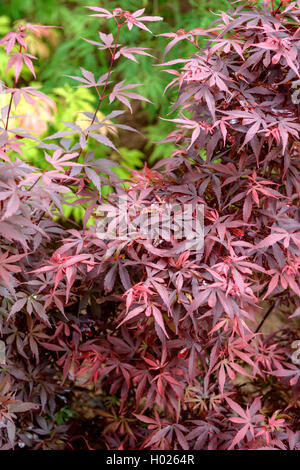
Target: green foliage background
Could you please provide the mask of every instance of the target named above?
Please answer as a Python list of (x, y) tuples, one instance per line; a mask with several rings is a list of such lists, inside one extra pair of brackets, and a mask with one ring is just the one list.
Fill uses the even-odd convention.
[[(114, 138), (117, 146), (121, 146), (120, 163), (130, 168), (140, 169), (146, 161), (149, 167), (159, 159), (169, 156), (174, 149), (173, 144), (153, 144), (164, 137), (173, 129), (171, 123), (161, 120), (158, 116), (167, 117), (170, 104), (174, 98), (171, 91), (163, 95), (164, 90), (170, 79), (169, 75), (152, 66), (161, 62), (163, 50), (167, 44), (167, 39), (155, 35), (165, 32), (175, 32), (182, 28), (187, 31), (196, 27), (207, 28), (215, 18), (214, 13), (228, 9), (231, 5), (225, 0), (120, 0), (3, 0), (0, 4), (0, 37), (13, 29), (20, 20), (34, 24), (60, 26), (55, 31), (55, 43), (45, 39), (35, 53), (39, 60), (34, 63), (38, 82), (34, 82), (30, 73), (24, 69), (19, 86), (37, 85), (57, 103), (57, 114), (54, 121), (50, 123), (47, 133), (65, 129), (64, 124), (60, 121), (74, 121), (74, 112), (95, 110), (97, 102), (96, 97), (90, 89), (74, 88), (75, 82), (65, 75), (81, 75), (80, 67), (92, 71), (97, 78), (108, 70), (109, 54), (86, 42), (81, 37), (98, 41), (98, 31), (106, 33), (114, 32), (114, 22), (88, 16), (89, 12), (84, 7), (88, 5), (99, 6), (111, 10), (116, 7), (131, 11), (146, 8), (145, 14), (162, 16), (164, 21), (152, 23), (150, 27), (155, 36), (134, 27), (130, 32), (126, 26), (121, 32), (119, 43), (123, 45), (145, 47), (155, 57), (137, 56), (138, 64), (122, 57), (118, 62), (112, 78), (119, 81), (124, 80), (128, 83), (143, 83), (138, 91), (151, 100), (152, 104), (141, 102), (137, 115), (137, 128), (146, 136), (138, 148), (130, 147), (131, 136), (118, 144), (118, 138)], [(28, 161), (42, 168), (46, 167), (43, 152), (29, 143), (24, 149)], [(187, 56), (196, 50), (187, 41), (183, 41), (166, 56), (168, 60)], [(0, 47), (0, 70), (5, 71), (7, 60), (4, 50)], [(100, 109), (106, 116), (112, 107), (105, 99)], [(109, 150), (100, 145), (101, 156), (109, 156)], [(114, 108), (121, 109), (120, 103), (112, 103)], [(70, 206), (65, 212), (66, 216), (71, 216)], [(7, 77), (12, 83), (12, 69)], [(72, 215), (79, 221), (80, 212)], [(44, 54), (42, 48), (46, 46), (48, 53)]]

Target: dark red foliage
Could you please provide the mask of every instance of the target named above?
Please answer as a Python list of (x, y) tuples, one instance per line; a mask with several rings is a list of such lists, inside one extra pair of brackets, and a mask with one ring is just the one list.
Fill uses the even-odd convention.
[[(0, 141), (0, 296), (0, 364), (0, 448), (70, 448), (68, 425), (57, 424), (56, 414), (82, 378), (101, 392), (103, 407), (95, 411), (101, 420), (101, 438), (108, 449), (300, 449), (299, 421), (300, 361), (298, 357), (300, 302), (300, 221), (299, 216), (300, 186), (299, 167), (300, 13), (299, 1), (278, 4), (265, 0), (260, 4), (240, 5), (226, 13), (222, 12), (210, 29), (162, 34), (172, 39), (163, 54), (187, 39), (195, 45), (195, 55), (161, 64), (168, 67), (183, 63), (181, 70), (165, 69), (174, 77), (167, 89), (178, 89), (172, 110), (178, 112), (173, 133), (164, 140), (176, 142), (176, 153), (153, 167), (134, 172), (126, 187), (111, 168), (117, 164), (107, 159), (95, 159), (93, 152), (86, 152), (87, 141), (115, 148), (115, 144), (104, 135), (94, 132), (125, 111), (114, 111), (101, 122), (95, 117), (107, 90), (114, 62), (122, 56), (132, 59), (133, 54), (146, 54), (141, 48), (120, 48), (118, 41), (121, 27), (148, 29), (143, 23), (162, 19), (141, 16), (144, 10), (132, 13), (117, 8), (111, 13), (103, 8), (89, 7), (95, 17), (114, 18), (117, 28), (116, 36), (100, 33), (101, 43), (91, 43), (109, 51), (112, 60), (108, 73), (97, 80), (91, 72), (81, 69), (82, 77), (72, 77), (84, 87), (95, 87), (100, 100), (95, 114), (85, 113), (91, 124), (84, 130), (74, 123), (64, 123), (70, 129), (48, 137), (37, 145), (45, 149), (45, 158), (49, 165), (46, 171), (37, 170), (15, 156), (22, 153), (22, 139), (33, 138), (23, 129), (11, 129), (8, 124), (22, 92), (39, 99), (44, 96), (37, 90), (16, 88), (23, 64), (34, 74), (31, 57), (26, 51), (26, 28), (40, 31), (31, 24), (1, 39), (15, 71), (15, 87), (3, 91), (11, 95), (10, 105), (3, 108)], [(99, 212), (122, 198), (129, 213), (139, 214), (157, 204), (204, 205), (204, 249), (201, 253), (172, 237), (149, 240), (140, 233), (129, 239), (98, 237), (97, 224), (85, 227), (90, 216), (101, 222)], [(76, 203), (87, 205), (83, 229), (67, 229), (53, 221), (70, 190), (79, 197)], [(108, 101), (118, 100), (130, 108), (129, 98), (147, 100), (141, 95), (127, 91), (137, 86), (121, 83), (112, 86)], [(110, 184), (115, 190), (103, 198), (101, 185)], [(205, 49), (198, 46), (198, 38), (206, 35), (208, 41)]]

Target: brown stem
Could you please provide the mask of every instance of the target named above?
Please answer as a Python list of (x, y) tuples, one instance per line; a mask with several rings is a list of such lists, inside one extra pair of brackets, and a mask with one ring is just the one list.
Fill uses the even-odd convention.
[[(8, 111), (6, 123), (5, 129), (7, 132), (8, 126), (9, 118), (11, 110), (13, 97), (13, 93), (12, 91), (11, 96)], [(14, 79), (13, 86), (12, 88), (15, 89), (17, 81), (17, 80), (16, 76)], [(22, 51), (22, 47), (20, 44), (19, 49), (19, 53), (23, 52)]]
[[(102, 91), (101, 95), (100, 96), (97, 87), (96, 90), (99, 97), (98, 103), (92, 120), (90, 124), (90, 127), (94, 123), (101, 104), (101, 103), (106, 96), (108, 96), (109, 95), (104, 96), (105, 91), (107, 87), (108, 81), (110, 77), (115, 59), (115, 55), (118, 42), (119, 35), (122, 24), (116, 23), (118, 24), (118, 28), (115, 42), (110, 64), (108, 74), (104, 85)], [(81, 149), (79, 153), (78, 158), (79, 158), (82, 153), (83, 149)], [(89, 134), (87, 134), (86, 139), (87, 140), (89, 136)]]
[[(12, 90), (11, 95), (9, 105), (7, 116), (6, 124), (5, 127), (6, 132), (8, 128), (9, 119), (12, 105), (13, 97), (13, 92)], [(12, 89), (13, 87), (13, 91), (14, 90), (16, 86), (17, 81), (15, 77), (14, 81)], [(18, 52), (21, 52), (21, 48), (20, 46), (20, 51)]]
[[(36, 179), (36, 180), (28, 190), (29, 191), (31, 191), (35, 185), (36, 185), (40, 178), (40, 177)], [(42, 175), (45, 174), (46, 170), (47, 172), (50, 167), (49, 165), (42, 173)]]
[(11, 110), (12, 103), (13, 97), (13, 92), (11, 92), (11, 95), (9, 105), (7, 117), (5, 128), (6, 132), (8, 128), (8, 126), (9, 118)]
[(280, 299), (275, 300), (273, 303), (269, 308), (263, 318), (258, 326), (255, 331), (255, 333), (259, 333), (258, 332), (263, 325), (264, 323), (267, 319), (275, 307), (277, 306)]

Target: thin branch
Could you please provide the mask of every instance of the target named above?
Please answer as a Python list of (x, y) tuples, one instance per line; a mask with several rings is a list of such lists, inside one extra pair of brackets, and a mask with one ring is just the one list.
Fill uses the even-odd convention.
[(278, 303), (279, 303), (280, 299), (277, 299), (269, 308), (263, 318), (258, 326), (255, 331), (255, 333), (259, 333), (258, 332), (263, 325), (264, 323), (267, 319), (275, 307), (277, 307)]
[[(107, 87), (108, 81), (110, 77), (112, 70), (113, 65), (115, 61), (115, 56), (118, 43), (119, 36), (120, 30), (123, 24), (116, 23), (118, 24), (118, 28), (116, 38), (109, 68), (108, 74), (104, 85), (102, 91), (101, 95), (100, 96), (97, 87), (96, 90), (99, 97), (98, 103), (92, 120), (89, 126), (93, 125), (102, 102), (104, 98), (109, 95), (104, 96), (105, 91)], [(82, 153), (83, 149), (81, 147), (81, 149), (78, 156), (78, 159)], [(87, 140), (89, 136), (87, 132), (86, 139)]]

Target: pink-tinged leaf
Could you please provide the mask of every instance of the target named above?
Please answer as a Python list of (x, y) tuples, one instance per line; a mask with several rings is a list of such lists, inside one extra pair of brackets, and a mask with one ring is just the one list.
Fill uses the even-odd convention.
[(33, 64), (30, 58), (25, 56), (24, 57), (24, 62), (25, 64), (31, 72), (34, 77), (36, 78), (35, 72), (33, 66)]
[(236, 376), (232, 369), (226, 364), (225, 365), (226, 371), (228, 375), (231, 380), (234, 380)]
[(18, 81), (21, 70), (22, 69), (23, 61), (21, 56), (14, 54), (10, 59), (7, 64), (7, 71), (12, 67), (14, 67), (14, 72), (16, 80), (16, 82)]
[(118, 327), (119, 327), (126, 322), (131, 319), (138, 315), (145, 310), (145, 306), (139, 306), (129, 312), (121, 323), (119, 323)]
[(148, 99), (136, 93), (133, 93), (126, 91), (141, 85), (140, 84), (136, 84), (124, 85), (124, 80), (116, 85), (115, 85), (115, 86), (109, 97), (109, 102), (112, 103), (116, 98), (127, 106), (128, 106), (132, 113), (132, 109), (128, 100), (127, 97), (141, 100), (146, 101), (152, 103)]
[(201, 305), (204, 303), (209, 295), (209, 291), (205, 290), (201, 292), (200, 292), (196, 298), (192, 301), (188, 309), (187, 314), (190, 315)]
[(7, 204), (5, 213), (4, 214), (1, 220), (3, 220), (10, 217), (18, 211), (20, 204), (20, 200), (16, 191), (14, 191)]
[(133, 413), (132, 413), (136, 418), (143, 422), (147, 424), (151, 424), (155, 425), (157, 424), (155, 419), (147, 417), (147, 416), (141, 414)]
[(99, 175), (93, 169), (86, 167), (85, 170), (85, 172), (87, 176), (93, 183), (98, 190), (100, 194), (101, 191), (101, 181)]
[(115, 58), (116, 59), (122, 55), (127, 58), (133, 61), (138, 63), (138, 62), (135, 57), (134, 54), (145, 55), (152, 57), (154, 57), (152, 55), (146, 52), (145, 51), (146, 48), (133, 48), (135, 47), (130, 48), (126, 47), (123, 47), (116, 53)]
[(248, 131), (247, 131), (244, 142), (243, 141), (243, 146), (245, 146), (257, 133), (260, 128), (261, 124), (261, 122), (259, 121), (255, 123), (254, 123)]
[(273, 245), (284, 238), (285, 238), (285, 234), (271, 234), (255, 246), (257, 247), (255, 248), (265, 248)]
[(106, 275), (104, 279), (104, 287), (107, 292), (108, 292), (112, 291), (113, 287), (114, 287), (118, 265), (115, 263), (110, 269)]
[(179, 443), (183, 450), (189, 450), (190, 448), (190, 447), (185, 437), (181, 431), (176, 427), (175, 429), (175, 433)]
[(103, 8), (91, 6), (85, 6), (85, 8), (87, 8), (93, 11), (95, 11), (98, 13), (89, 16), (96, 16), (101, 17), (112, 18), (113, 16), (109, 11)]
[(158, 292), (164, 303), (167, 307), (169, 310), (170, 306), (170, 302), (169, 298), (168, 291), (164, 286), (157, 282), (153, 280), (152, 279), (152, 284), (155, 288), (157, 292)]
[(88, 71), (81, 67), (80, 69), (81, 69), (82, 74), (84, 77), (85, 78), (91, 83), (95, 83), (95, 78), (93, 73), (89, 71)]
[(243, 219), (246, 223), (248, 221), (251, 215), (252, 209), (252, 204), (251, 197), (252, 196), (248, 195), (247, 196), (245, 199), (243, 207)]
[(245, 425), (236, 435), (231, 444), (229, 448), (227, 449), (229, 450), (233, 449), (235, 446), (237, 444), (244, 438), (248, 430), (248, 425)]
[(216, 120), (215, 109), (215, 100), (212, 94), (207, 87), (206, 89), (205, 87), (204, 93), (204, 97), (206, 101), (208, 108), (211, 114), (214, 121)]
[(110, 139), (103, 135), (99, 134), (90, 133), (89, 136), (98, 141), (98, 142), (103, 144), (111, 148), (112, 148), (119, 153), (120, 153), (113, 143), (112, 143)]
[(224, 391), (225, 380), (226, 376), (225, 373), (224, 366), (223, 363), (219, 369), (219, 374), (218, 378), (220, 390), (221, 394), (223, 395)]
[(256, 420), (259, 421), (264, 421), (264, 416), (260, 414), (261, 415), (257, 415), (254, 414), (259, 410), (260, 410), (262, 406), (261, 403), (261, 395), (260, 397), (256, 397), (253, 401), (249, 409), (249, 413), (253, 416), (255, 415), (255, 417)]
[(153, 437), (147, 442), (147, 447), (148, 447), (154, 444), (164, 437), (169, 431), (170, 430), (170, 426), (165, 426), (165, 427), (154, 433)]
[(78, 133), (78, 131), (73, 131), (69, 130), (71, 131), (60, 131), (52, 135), (45, 138), (44, 140), (47, 140), (52, 139), (65, 137), (70, 135)]
[(124, 288), (127, 290), (131, 288), (132, 287), (130, 277), (128, 272), (126, 268), (121, 264), (119, 264), (119, 275)]
[[(187, 38), (191, 35), (189, 34), (182, 34), (184, 35), (179, 35), (175, 37), (174, 38), (173, 40), (169, 42), (165, 49), (163, 53), (162, 61), (164, 61), (167, 54), (178, 42)], [(175, 35), (175, 33), (173, 34)]]
[(274, 274), (276, 275), (273, 275), (269, 284), (267, 292), (263, 298), (263, 300), (270, 295), (277, 286), (278, 284), (279, 278), (279, 274)]
[(240, 405), (239, 405), (231, 399), (229, 397), (225, 397), (225, 398), (231, 409), (241, 416), (241, 417), (246, 418), (247, 418), (245, 412), (241, 407)]
[(27, 245), (25, 237), (21, 231), (16, 229), (15, 226), (7, 222), (1, 222), (0, 220), (0, 233), (3, 237), (8, 239), (9, 240), (13, 240), (18, 241), (23, 245), (25, 249), (28, 249), (28, 245)]
[(23, 308), (27, 301), (27, 297), (20, 299), (15, 302), (11, 309), (9, 313), (9, 318), (19, 311)]
[(233, 369), (234, 369), (239, 373), (244, 376), (246, 376), (250, 378), (253, 378), (246, 370), (237, 364), (232, 362), (231, 364), (230, 364)]
[(45, 159), (56, 169), (60, 171), (64, 170), (63, 169), (63, 166), (85, 166), (76, 162), (69, 161), (79, 155), (77, 154), (79, 153), (63, 154), (63, 150), (59, 149), (54, 152), (52, 157), (45, 152)]
[(157, 307), (153, 305), (152, 308), (152, 313), (154, 317), (155, 320), (160, 327), (162, 329), (165, 334), (168, 339), (169, 337), (165, 329), (164, 323), (162, 315), (160, 311)]
[(143, 9), (140, 9), (136, 11), (132, 14), (133, 17), (137, 17), (143, 14), (145, 10), (145, 8), (141, 8)]

